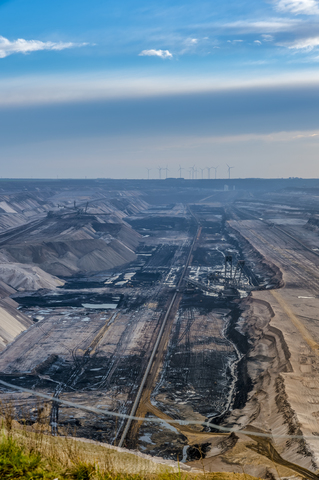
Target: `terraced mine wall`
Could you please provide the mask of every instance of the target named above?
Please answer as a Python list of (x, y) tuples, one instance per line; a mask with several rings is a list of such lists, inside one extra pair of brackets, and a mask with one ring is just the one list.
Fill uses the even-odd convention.
[[(73, 431), (76, 435), (118, 445), (125, 428), (125, 421), (107, 415), (99, 416), (57, 403), (61, 399), (127, 414), (131, 410), (171, 301), (175, 295), (174, 303), (136, 412), (148, 420), (160, 419), (161, 423), (133, 422), (123, 445), (149, 454), (190, 463), (202, 462), (209, 471), (241, 471), (266, 478), (278, 477), (277, 468), (282, 468), (279, 475), (288, 477), (296, 473), (313, 479), (317, 466), (314, 450), (304, 438), (276, 440), (276, 434), (304, 434), (297, 413), (290, 403), (290, 392), (286, 390), (285, 376), (293, 371), (292, 354), (278, 319), (279, 307), (274, 308), (261, 296), (269, 291), (277, 291), (285, 284), (279, 266), (269, 260), (237, 229), (227, 222), (252, 217), (222, 202), (232, 203), (238, 192), (222, 193), (196, 190), (194, 197), (204, 199), (213, 195), (218, 204), (201, 202), (189, 205), (178, 202), (162, 205), (164, 194), (151, 205), (135, 194), (113, 193), (107, 201), (101, 196), (92, 200), (89, 215), (82, 211), (88, 200), (83, 198), (74, 206), (66, 193), (56, 192), (49, 202), (55, 213), (0, 235), (0, 253), (7, 282), (3, 286), (6, 313), (10, 305), (24, 326), (4, 342), (0, 360), (0, 379), (53, 396), (56, 401), (45, 405), (45, 415), (55, 435)], [(226, 289), (224, 283), (211, 280), (224, 270), (225, 255), (231, 253), (234, 266), (238, 260), (245, 260), (242, 285)], [(31, 424), (37, 422), (34, 411), (37, 400), (30, 394), (13, 393), (10, 389), (1, 388), (1, 398), (13, 402), (21, 422), (27, 405)], [(121, 256), (115, 265), (109, 254), (113, 244), (119, 245), (130, 257)], [(211, 423), (205, 427), (197, 425), (177, 426), (171, 423), (175, 418)], [(275, 436), (267, 440), (247, 435), (243, 430), (253, 430)], [(238, 434), (221, 434), (213, 425), (242, 429)], [(179, 283), (184, 274), (194, 283)], [(39, 250), (41, 238), (45, 245)], [(17, 253), (25, 240), (21, 254)]]

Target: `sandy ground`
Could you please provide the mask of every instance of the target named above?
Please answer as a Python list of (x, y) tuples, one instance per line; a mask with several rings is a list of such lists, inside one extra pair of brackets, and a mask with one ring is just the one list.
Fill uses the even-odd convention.
[(23, 331), (26, 330), (26, 326), (24, 325), (17, 319), (12, 315), (9, 314), (4, 308), (0, 306), (0, 348), (4, 349), (8, 343), (10, 343), (17, 336)]
[[(250, 423), (276, 435), (291, 434), (303, 434), (306, 440), (303, 445), (295, 441), (288, 446), (284, 440), (274, 438), (274, 442), (283, 453), (286, 459), (317, 471), (319, 460), (319, 383), (318, 375), (319, 365), (319, 300), (318, 296), (319, 276), (319, 258), (279, 231), (258, 220), (230, 221), (231, 227), (239, 231), (265, 258), (269, 262), (279, 267), (283, 274), (284, 286), (278, 290), (253, 292), (250, 302), (250, 328), (256, 330), (259, 321), (260, 340), (255, 347), (255, 354), (264, 355), (266, 361), (270, 351), (267, 341), (270, 333), (275, 338), (276, 346), (276, 367), (273, 360), (269, 362), (269, 367), (260, 379), (251, 399), (250, 407), (259, 396), (258, 403), (262, 405), (262, 412)], [(296, 226), (295, 233), (301, 228)], [(280, 421), (280, 415), (284, 420)]]

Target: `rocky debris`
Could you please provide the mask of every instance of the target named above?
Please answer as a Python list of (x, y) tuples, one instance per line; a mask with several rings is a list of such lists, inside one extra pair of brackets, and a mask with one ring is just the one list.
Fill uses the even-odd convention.
[[(115, 223), (103, 220), (95, 215), (81, 215), (74, 213), (49, 215), (45, 220), (16, 237), (12, 237), (1, 249), (9, 261), (32, 265), (36, 265), (49, 274), (60, 276), (70, 276), (82, 272), (91, 273), (110, 269), (136, 260), (135, 251), (139, 243), (140, 235), (122, 221)], [(29, 289), (34, 291), (37, 287), (31, 284)], [(50, 288), (45, 285), (41, 288)], [(9, 284), (13, 285), (11, 280)]]
[[(48, 289), (53, 289), (63, 285), (64, 281), (57, 278), (40, 269), (39, 267), (25, 265), (17, 263), (11, 263), (9, 264), (0, 264), (0, 277), (2, 280), (3, 285), (5, 285), (4, 289), (10, 294), (14, 293), (13, 289), (20, 291), (29, 290), (38, 290), (43, 288)], [(0, 290), (1, 288), (1, 281), (0, 283)]]

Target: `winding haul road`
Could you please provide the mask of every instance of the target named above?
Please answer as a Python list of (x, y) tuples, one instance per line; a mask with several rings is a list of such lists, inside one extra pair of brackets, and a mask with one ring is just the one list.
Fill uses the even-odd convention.
[[(180, 288), (187, 272), (187, 270), (191, 262), (194, 247), (200, 237), (202, 228), (195, 216), (198, 226), (197, 231), (193, 239), (183, 271), (163, 319), (162, 324), (160, 329), (149, 360), (142, 379), (134, 402), (130, 412), (130, 416), (134, 417), (140, 404), (143, 392), (147, 384), (152, 385), (157, 373), (158, 368), (152, 368), (153, 366), (156, 354), (158, 359), (161, 359), (164, 348), (166, 342), (161, 342), (165, 328), (171, 316), (171, 313), (175, 311), (175, 306), (180, 302)], [(122, 434), (118, 446), (122, 447), (130, 429), (133, 419), (129, 417)], [(151, 371), (152, 369), (152, 375), (149, 375)]]

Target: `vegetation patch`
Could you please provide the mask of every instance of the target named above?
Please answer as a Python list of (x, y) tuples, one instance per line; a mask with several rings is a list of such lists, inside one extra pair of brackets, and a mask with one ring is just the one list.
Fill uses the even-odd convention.
[(193, 480), (197, 479), (218, 480), (255, 480), (255, 477), (242, 474), (226, 473), (184, 472), (178, 469), (157, 464), (150, 459), (139, 458), (128, 452), (123, 452), (115, 450), (93, 443), (82, 442), (71, 437), (53, 437), (42, 431), (35, 431), (29, 427), (20, 429), (14, 420), (8, 430), (6, 421), (4, 421), (0, 439), (0, 478), (4, 480), (119, 480)]

